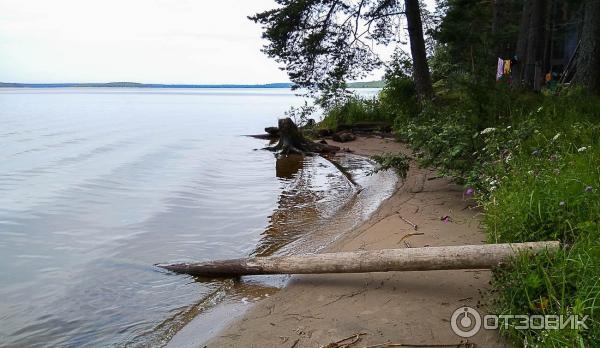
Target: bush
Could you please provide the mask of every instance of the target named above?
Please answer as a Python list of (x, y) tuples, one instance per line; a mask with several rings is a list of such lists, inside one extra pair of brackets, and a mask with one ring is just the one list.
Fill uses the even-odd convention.
[(384, 154), (382, 155), (378, 155), (372, 156), (372, 159), (378, 163), (380, 166), (373, 171), (375, 173), (381, 170), (386, 170), (393, 169), (401, 178), (406, 178), (409, 168), (409, 159), (406, 155), (402, 154)]

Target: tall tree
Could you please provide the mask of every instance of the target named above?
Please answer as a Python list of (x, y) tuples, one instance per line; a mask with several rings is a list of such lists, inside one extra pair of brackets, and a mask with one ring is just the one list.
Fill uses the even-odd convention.
[[(380, 67), (384, 63), (373, 48), (373, 43), (384, 45), (401, 44), (400, 34), (403, 28), (401, 19), (405, 12), (404, 5), (400, 0), (275, 0), (280, 7), (251, 16), (250, 19), (263, 25), (263, 38), (269, 40), (263, 51), (283, 64), (292, 82), (298, 87), (327, 92), (339, 90), (345, 86), (345, 81), (362, 77), (368, 72)], [(418, 0), (408, 0), (410, 11), (409, 29), (414, 65), (420, 70), (415, 75), (421, 84), (426, 84), (421, 90), (428, 95), (432, 89), (427, 66)], [(413, 45), (413, 40), (420, 40)]]
[(545, 32), (546, 4), (546, 0), (531, 0), (531, 10), (529, 20), (529, 25), (527, 35), (527, 50), (525, 50), (523, 79), (525, 86), (534, 89), (539, 89), (543, 77), (542, 64), (545, 40)]
[(579, 54), (577, 60), (577, 71), (574, 78), (574, 82), (584, 86), (590, 93), (600, 94), (600, 0), (586, 0), (584, 7), (584, 19)]
[(517, 64), (512, 70), (513, 78), (517, 86), (523, 84), (523, 79), (525, 67), (525, 58), (527, 50), (528, 40), (528, 35), (530, 24), (531, 10), (531, 6), (532, 2), (525, 0), (523, 4), (523, 8), (521, 14), (518, 37), (516, 47), (515, 56)]
[(492, 65), (495, 61), (491, 61), (489, 48), (492, 34), (492, 2), (482, 2), (474, 6), (472, 0), (444, 0), (439, 2), (438, 9), (440, 13), (441, 21), (434, 34), (440, 49), (436, 50), (436, 55), (443, 52), (448, 56), (447, 60), (451, 66), (450, 72), (463, 74), (468, 73), (476, 80), (480, 81), (486, 78), (492, 79), (494, 71)]
[(550, 42), (547, 33), (551, 15), (549, 4), (554, 0), (524, 0), (515, 55), (517, 59), (517, 65), (513, 71), (513, 77), (517, 85), (532, 89), (539, 90), (544, 77), (545, 63), (545, 53)]
[(405, 0), (405, 11), (407, 22), (407, 28), (409, 36), (411, 50), (411, 54), (413, 62), (413, 77), (418, 95), (422, 97), (430, 97), (433, 93), (430, 72), (428, 66), (423, 32), (420, 7), (418, 0)]

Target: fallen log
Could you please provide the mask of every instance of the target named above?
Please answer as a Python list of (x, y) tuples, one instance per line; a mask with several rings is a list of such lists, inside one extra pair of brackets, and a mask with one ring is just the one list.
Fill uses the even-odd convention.
[(196, 276), (228, 276), (280, 274), (358, 273), (371, 272), (406, 271), (454, 270), (467, 269), (489, 269), (507, 261), (518, 252), (527, 252), (538, 253), (546, 251), (555, 251), (559, 249), (560, 245), (558, 241), (548, 241), (546, 242), (537, 242), (506, 244), (494, 244), (394, 249), (316, 254), (308, 255), (261, 257), (205, 262), (156, 265), (162, 268), (175, 272), (188, 274)]

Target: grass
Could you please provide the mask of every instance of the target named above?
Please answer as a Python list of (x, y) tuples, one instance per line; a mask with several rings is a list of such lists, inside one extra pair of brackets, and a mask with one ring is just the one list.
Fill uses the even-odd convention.
[(585, 117), (574, 117), (582, 114), (575, 112), (557, 119), (548, 114), (538, 116), (537, 129), (515, 150), (510, 164), (505, 170), (496, 172), (497, 181), (493, 190), (481, 201), (485, 210), (484, 224), (490, 243), (550, 240), (560, 240), (567, 248), (555, 255), (545, 255), (537, 257), (520, 256), (509, 266), (495, 272), (493, 285), (496, 295), (490, 310), (495, 313), (504, 314), (589, 315), (588, 330), (575, 330), (568, 328), (557, 330), (517, 330), (513, 327), (506, 328), (503, 332), (517, 344), (535, 347), (575, 347), (596, 346), (600, 344), (599, 307), (600, 299), (600, 147), (597, 134), (598, 124), (586, 121), (577, 122)]
[(393, 121), (393, 116), (384, 112), (381, 108), (380, 104), (376, 98), (371, 98), (371, 99), (354, 96), (348, 99), (345, 103), (333, 106), (327, 110), (327, 115), (321, 122), (319, 126), (330, 129), (335, 131), (339, 125), (343, 125), (352, 124), (360, 122), (381, 121), (392, 123)]

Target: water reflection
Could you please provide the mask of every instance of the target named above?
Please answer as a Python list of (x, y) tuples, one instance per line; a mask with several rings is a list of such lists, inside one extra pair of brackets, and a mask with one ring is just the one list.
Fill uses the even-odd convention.
[(300, 155), (293, 154), (293, 155), (277, 157), (276, 162), (276, 176), (281, 179), (286, 180), (291, 180), (300, 170), (304, 165), (304, 157)]
[(277, 252), (287, 245), (303, 237), (307, 237), (314, 233), (349, 200), (354, 193), (353, 187), (347, 182), (340, 171), (328, 161), (321, 157), (305, 157), (297, 155), (293, 155), (276, 159), (276, 175), (282, 184), (282, 189), (277, 201), (277, 208), (269, 218), (269, 224), (257, 246), (252, 254), (256, 256), (266, 256)]

